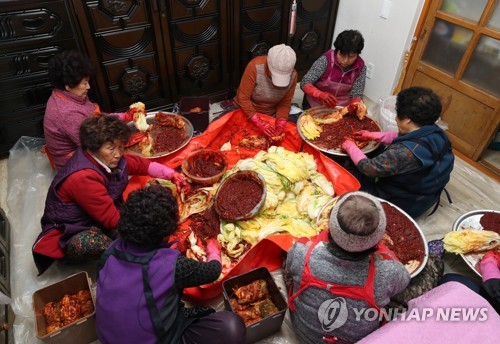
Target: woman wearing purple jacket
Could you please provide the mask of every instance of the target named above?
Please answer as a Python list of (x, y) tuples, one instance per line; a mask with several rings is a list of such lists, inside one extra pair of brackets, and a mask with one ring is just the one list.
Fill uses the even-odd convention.
[(215, 238), (207, 240), (207, 262), (202, 262), (184, 257), (179, 252), (166, 244), (166, 240), (177, 229), (178, 213), (177, 201), (168, 189), (157, 185), (135, 191), (131, 193), (122, 209), (118, 227), (120, 238), (113, 243), (101, 257), (96, 290), (96, 324), (98, 336), (101, 343), (139, 343), (143, 344), (164, 343), (172, 344), (217, 343), (237, 344), (245, 342), (246, 329), (242, 319), (234, 313), (226, 311), (216, 312), (213, 308), (203, 307), (186, 308), (181, 301), (184, 288), (202, 285), (217, 280), (222, 270), (220, 251), (220, 245)]

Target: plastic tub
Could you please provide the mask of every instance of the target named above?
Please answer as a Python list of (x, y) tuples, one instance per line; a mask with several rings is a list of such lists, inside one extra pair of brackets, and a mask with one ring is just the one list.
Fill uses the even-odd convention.
[(225, 172), (228, 165), (227, 158), (222, 152), (209, 149), (203, 149), (201, 150), (195, 151), (187, 155), (183, 161), (181, 167), (183, 172), (191, 182), (203, 185), (211, 185), (219, 181)]
[[(215, 199), (214, 203), (215, 209), (221, 219), (228, 221), (237, 221), (248, 220), (256, 216), (262, 208), (265, 202), (266, 196), (266, 184), (264, 178), (258, 173), (254, 171), (246, 170), (236, 172), (227, 177), (219, 186), (215, 195)], [(261, 193), (260, 197), (257, 199), (250, 193), (255, 190), (255, 183), (257, 183)], [(231, 210), (226, 206), (229, 204), (231, 205)], [(228, 203), (228, 200), (233, 201)], [(222, 200), (224, 196), (226, 199)]]

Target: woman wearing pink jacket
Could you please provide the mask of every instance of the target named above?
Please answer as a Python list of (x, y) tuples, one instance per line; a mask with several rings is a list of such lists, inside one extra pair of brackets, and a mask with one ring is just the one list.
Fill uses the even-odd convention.
[[(94, 65), (89, 58), (77, 51), (64, 51), (50, 59), (48, 65), (48, 73), (50, 81), (54, 88), (50, 97), (47, 102), (44, 118), (44, 134), (46, 141), (46, 149), (56, 168), (61, 168), (80, 145), (79, 134), (79, 127), (83, 120), (100, 113), (99, 105), (90, 101), (87, 94), (90, 88), (89, 79), (94, 73)], [(124, 120), (125, 113), (112, 113)]]

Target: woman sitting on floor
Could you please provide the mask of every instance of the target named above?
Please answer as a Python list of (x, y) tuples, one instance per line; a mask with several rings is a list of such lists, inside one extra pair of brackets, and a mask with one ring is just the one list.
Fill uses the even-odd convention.
[(171, 234), (177, 229), (178, 209), (176, 200), (168, 189), (161, 186), (156, 185), (132, 192), (123, 207), (118, 227), (120, 238), (102, 255), (96, 291), (96, 317), (98, 337), (101, 343), (181, 343), (185, 344), (204, 343), (244, 343), (246, 330), (242, 319), (233, 312), (225, 311), (215, 312), (213, 308), (203, 307), (186, 308), (180, 300), (184, 288), (202, 285), (217, 280), (222, 270), (219, 242), (215, 238), (207, 239), (207, 262), (201, 262), (182, 256), (179, 251), (171, 248), (166, 242)]
[[(88, 94), (90, 87), (89, 79), (93, 75), (95, 70), (92, 61), (85, 55), (77, 51), (65, 51), (49, 59), (48, 67), (48, 75), (51, 83), (54, 88), (50, 97), (47, 102), (44, 118), (44, 134), (46, 141), (46, 149), (56, 168), (61, 168), (80, 145), (79, 128), (82, 121), (100, 112), (99, 105), (90, 101)], [(112, 113), (123, 120), (130, 120), (125, 113)]]
[(172, 180), (181, 192), (189, 187), (182, 175), (170, 168), (135, 155), (123, 154), (124, 147), (131, 134), (130, 128), (115, 116), (102, 116), (98, 118), (92, 117), (84, 120), (80, 128), (80, 140), (82, 145), (55, 176), (49, 188), (46, 200), (44, 213), (41, 220), (42, 232), (33, 246), (33, 256), (40, 275), (57, 259), (72, 263), (76, 263), (98, 258), (111, 243), (117, 234), (116, 229), (120, 215), (119, 208), (122, 203), (124, 191), (128, 183), (128, 175), (143, 175)]

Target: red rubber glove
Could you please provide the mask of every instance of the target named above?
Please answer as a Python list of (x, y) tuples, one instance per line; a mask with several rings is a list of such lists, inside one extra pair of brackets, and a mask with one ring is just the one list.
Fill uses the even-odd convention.
[(183, 193), (185, 194), (189, 192), (190, 190), (190, 186), (185, 179), (183, 175), (177, 172), (174, 172), (172, 179), (172, 181), (176, 186), (179, 193)]
[(365, 154), (359, 149), (355, 142), (350, 139), (346, 139), (341, 143), (341, 148), (346, 151), (346, 152), (350, 157), (354, 164), (357, 166), (360, 160), (365, 159), (367, 158)]
[(353, 97), (355, 98), (351, 98), (348, 105), (354, 105), (354, 104), (362, 101), (363, 100), (359, 97)]
[(118, 116), (119, 119), (126, 123), (133, 121), (133, 116), (134, 110), (133, 112), (130, 108), (128, 111), (121, 113)]
[(268, 137), (271, 138), (275, 136), (275, 131), (273, 127), (268, 123), (264, 121), (258, 116), (262, 115), (259, 113), (255, 113), (249, 120), (262, 132)]
[(330, 93), (326, 92), (324, 92), (316, 88), (312, 83), (307, 83), (303, 88), (304, 93), (316, 99), (322, 103), (324, 105), (328, 107), (333, 108), (337, 105), (338, 101), (336, 97)]
[(215, 238), (210, 238), (206, 240), (207, 261), (217, 260), (220, 264), (221, 262), (221, 246), (217, 239)]
[(362, 101), (361, 98), (357, 97), (353, 98), (352, 97), (346, 107), (347, 109), (347, 113), (351, 115), (356, 115), (358, 109), (358, 105), (357, 103)]
[(279, 136), (283, 134), (286, 126), (287, 120), (284, 118), (278, 118), (276, 121), (275, 125), (275, 129), (274, 132), (275, 136)]
[(379, 142), (385, 144), (391, 144), (396, 137), (398, 136), (398, 132), (372, 132), (365, 130), (362, 130), (358, 131), (353, 134), (353, 138), (357, 141), (374, 141)]

